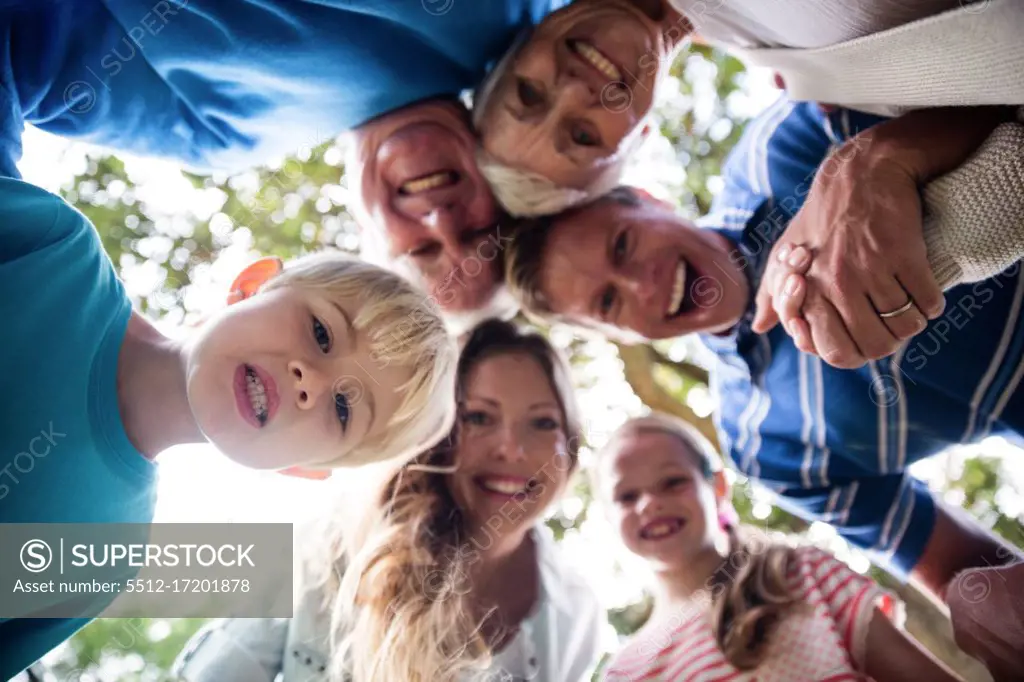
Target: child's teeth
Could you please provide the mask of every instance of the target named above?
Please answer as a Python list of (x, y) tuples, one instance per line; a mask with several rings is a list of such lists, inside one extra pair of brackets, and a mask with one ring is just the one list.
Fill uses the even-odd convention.
[(258, 418), (262, 421), (266, 418), (267, 410), (267, 403), (266, 390), (264, 384), (257, 374), (251, 370), (247, 369), (246, 374), (246, 391), (252, 407)]
[(661, 522), (648, 528), (646, 534), (648, 538), (656, 539), (668, 535), (675, 529), (676, 525), (675, 523), (666, 521), (667, 522)]

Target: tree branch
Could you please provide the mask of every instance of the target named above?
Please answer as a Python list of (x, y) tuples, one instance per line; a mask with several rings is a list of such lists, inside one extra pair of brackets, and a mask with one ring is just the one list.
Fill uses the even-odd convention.
[(710, 418), (697, 416), (690, 407), (676, 399), (655, 380), (653, 372), (655, 360), (648, 345), (630, 346), (616, 344), (620, 357), (623, 361), (625, 378), (639, 398), (651, 409), (673, 415), (680, 418), (694, 426), (718, 449), (719, 443), (716, 430)]
[(695, 382), (702, 385), (708, 385), (709, 379), (709, 374), (707, 370), (697, 365), (683, 361), (676, 361), (671, 359), (656, 349), (652, 346), (645, 346), (648, 350), (652, 357), (653, 362), (671, 368), (682, 376)]

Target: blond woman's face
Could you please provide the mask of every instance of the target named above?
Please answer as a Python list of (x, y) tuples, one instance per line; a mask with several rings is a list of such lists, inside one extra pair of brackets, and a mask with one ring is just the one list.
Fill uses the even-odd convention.
[(545, 510), (563, 491), (573, 465), (570, 455), (565, 417), (549, 377), (535, 358), (523, 353), (505, 353), (482, 360), (472, 370), (466, 380), (464, 401), (459, 405), (459, 436), (454, 460), (457, 470), (449, 479), (450, 491), (472, 530), (502, 535), (531, 526), (542, 517)]

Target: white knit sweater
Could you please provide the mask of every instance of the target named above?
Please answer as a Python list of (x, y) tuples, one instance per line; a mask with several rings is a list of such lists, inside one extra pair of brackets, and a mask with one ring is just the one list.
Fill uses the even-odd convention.
[(930, 264), (938, 282), (944, 290), (961, 283), (980, 281), (1000, 273), (1024, 257), (1024, 125), (1017, 123), (1001, 124), (971, 158), (960, 167), (928, 184), (923, 193), (925, 210), (924, 235)]

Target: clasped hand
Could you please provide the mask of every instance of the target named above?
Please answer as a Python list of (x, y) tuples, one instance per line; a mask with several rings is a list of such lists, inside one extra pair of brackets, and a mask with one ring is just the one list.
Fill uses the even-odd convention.
[(837, 368), (853, 368), (894, 353), (902, 342), (922, 331), (929, 320), (941, 315), (945, 301), (929, 266), (922, 228), (922, 210), (919, 189), (912, 173), (855, 137), (833, 152), (819, 169), (805, 203), (774, 246), (757, 294), (753, 331), (765, 334), (780, 321), (801, 351), (816, 355)]

